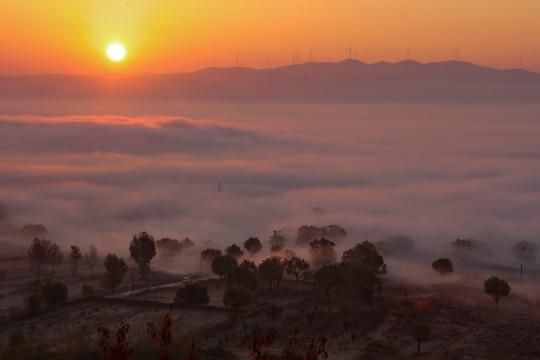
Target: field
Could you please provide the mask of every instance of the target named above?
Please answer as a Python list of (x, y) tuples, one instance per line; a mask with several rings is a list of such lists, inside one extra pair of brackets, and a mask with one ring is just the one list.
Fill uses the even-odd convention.
[[(25, 257), (2, 261), (1, 266), (9, 269), (9, 274), (0, 291), (0, 307), (2, 314), (0, 325), (0, 345), (5, 354), (18, 341), (19, 350), (35, 359), (40, 354), (49, 358), (72, 359), (99, 359), (99, 341), (97, 329), (104, 326), (115, 332), (122, 321), (130, 325), (128, 336), (134, 359), (152, 358), (158, 348), (147, 333), (148, 323), (153, 323), (159, 330), (164, 316), (170, 311), (172, 319), (173, 358), (185, 358), (194, 341), (198, 350), (198, 359), (251, 358), (240, 342), (242, 335), (260, 333), (272, 328), (278, 331), (279, 337), (271, 350), (279, 354), (287, 346), (288, 340), (298, 328), (299, 347), (305, 347), (314, 336), (323, 335), (328, 341), (326, 347), (330, 359), (416, 359), (416, 343), (408, 331), (411, 324), (420, 321), (429, 323), (432, 328), (432, 338), (422, 344), (421, 351), (424, 359), (539, 359), (540, 345), (534, 339), (540, 328), (540, 305), (537, 300), (521, 296), (528, 283), (517, 284), (518, 294), (504, 298), (496, 309), (494, 303), (477, 285), (481, 281), (472, 275), (454, 275), (430, 284), (414, 285), (389, 274), (383, 278), (383, 287), (370, 304), (364, 304), (353, 289), (345, 288), (331, 296), (330, 304), (326, 304), (324, 295), (315, 289), (312, 281), (283, 280), (279, 288), (269, 292), (265, 283), (260, 282), (251, 305), (239, 311), (225, 308), (221, 301), (225, 286), (217, 278), (200, 281), (210, 289), (211, 303), (205, 307), (194, 307), (171, 304), (179, 284), (180, 275), (156, 270), (146, 284), (134, 276), (134, 286), (139, 289), (168, 283), (172, 286), (143, 291), (130, 295), (131, 277), (127, 276), (115, 293), (127, 296), (112, 298), (105, 294), (87, 297), (80, 296), (81, 283), (91, 284), (99, 289), (99, 271), (90, 277), (87, 269), (81, 269), (77, 276), (71, 277), (67, 263), (56, 270), (56, 279), (69, 284), (69, 301), (51, 309), (45, 309), (34, 317), (28, 316), (24, 307), (25, 285), (32, 280)], [(273, 304), (283, 311), (273, 318), (267, 312)], [(516, 274), (507, 269), (506, 277), (514, 278)]]

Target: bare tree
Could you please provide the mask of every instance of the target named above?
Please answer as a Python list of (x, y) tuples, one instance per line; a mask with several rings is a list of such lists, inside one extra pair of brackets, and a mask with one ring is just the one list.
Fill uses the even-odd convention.
[(98, 253), (96, 248), (92, 245), (89, 247), (89, 251), (84, 254), (84, 259), (88, 266), (90, 270), (90, 273), (92, 276), (93, 270), (97, 262)]

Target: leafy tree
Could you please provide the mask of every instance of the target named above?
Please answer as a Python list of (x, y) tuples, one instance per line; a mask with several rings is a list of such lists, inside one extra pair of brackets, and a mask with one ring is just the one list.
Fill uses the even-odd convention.
[(55, 266), (60, 265), (63, 260), (64, 255), (62, 253), (59, 247), (55, 243), (51, 243), (51, 244), (48, 250), (48, 262), (51, 268), (51, 277), (54, 277), (54, 270)]
[(70, 272), (71, 272), (74, 277), (78, 269), (78, 264), (81, 259), (82, 259), (82, 255), (80, 251), (80, 247), (72, 245), (71, 247), (71, 251), (69, 255), (69, 259), (71, 263), (71, 265)]
[(399, 254), (404, 254), (411, 253), (414, 249), (415, 245), (413, 239), (408, 236), (402, 235), (398, 235), (396, 236), (392, 236), (380, 241), (375, 243), (377, 249), (382, 255)]
[(319, 228), (315, 226), (303, 225), (298, 228), (297, 231), (296, 244), (299, 245), (303, 245), (307, 244), (317, 238), (321, 236), (321, 233)]
[(48, 264), (51, 268), (51, 276), (54, 276), (54, 266), (60, 264), (63, 258), (63, 255), (57, 245), (45, 239), (34, 238), (27, 252), (30, 258), (30, 267), (39, 281), (45, 273), (45, 269)]
[(189, 304), (196, 305), (206, 305), (210, 302), (210, 298), (208, 290), (206, 286), (196, 283), (191, 283), (179, 288), (174, 299), (174, 302), (185, 302)]
[(269, 243), (271, 247), (271, 252), (278, 252), (282, 250), (284, 246), (287, 241), (286, 237), (283, 234), (281, 230), (273, 230), (273, 234), (270, 238)]
[(90, 270), (90, 274), (92, 274), (97, 261), (97, 259), (98, 255), (96, 247), (92, 245), (89, 247), (89, 251), (85, 253), (84, 258), (84, 259), (88, 266)]
[(104, 277), (106, 287), (110, 289), (113, 293), (116, 286), (122, 282), (124, 276), (128, 269), (128, 267), (123, 258), (119, 258), (114, 254), (108, 254), (104, 261), (104, 266), (106, 270)]
[(240, 268), (248, 270), (254, 273), (256, 275), (258, 270), (257, 267), (253, 261), (245, 260), (243, 262), (239, 264), (239, 266)]
[(27, 296), (25, 301), (30, 315), (35, 317), (41, 309), (43, 301), (42, 283), (38, 280), (35, 280), (28, 285)]
[(184, 249), (195, 246), (194, 242), (188, 237), (187, 237), (180, 241), (176, 239), (171, 239), (167, 237), (156, 241), (155, 244), (157, 250), (160, 254), (160, 256), (170, 258), (180, 254)]
[(329, 265), (326, 265), (321, 268), (314, 274), (315, 286), (323, 290), (326, 296), (327, 304), (331, 303), (330, 302), (330, 296), (332, 292), (337, 292), (344, 285), (344, 281), (342, 273), (337, 265), (333, 264)]
[(432, 268), (436, 271), (443, 275), (445, 275), (453, 272), (453, 265), (451, 261), (447, 258), (439, 258), (432, 263)]
[(303, 259), (296, 256), (294, 256), (290, 259), (286, 259), (283, 263), (283, 267), (286, 273), (291, 276), (294, 275), (295, 277), (296, 282), (298, 282), (299, 276), (299, 275), (308, 270), (309, 270), (309, 264)]
[(534, 261), (536, 254), (537, 250), (537, 246), (534, 243), (526, 241), (520, 241), (515, 244), (513, 251), (519, 259), (529, 262)]
[(373, 273), (361, 267), (356, 267), (352, 266), (352, 275), (350, 280), (352, 284), (356, 287), (360, 294), (362, 299), (362, 303), (371, 303), (376, 288), (378, 288), (380, 292), (381, 280)]
[(243, 286), (253, 291), (257, 285), (257, 278), (256, 273), (246, 267), (236, 266), (227, 276), (227, 285), (235, 283), (239, 285)]
[(221, 280), (237, 266), (237, 262), (236, 259), (228, 255), (222, 255), (214, 258), (212, 262), (212, 270), (215, 274), (219, 275)]
[(420, 351), (421, 343), (430, 339), (431, 337), (431, 328), (429, 324), (418, 322), (419, 323), (414, 323), (410, 326), (409, 331), (410, 335), (417, 341), (417, 354), (419, 357), (421, 353)]
[(6, 277), (6, 270), (0, 268), (0, 289), (2, 285), (2, 284), (4, 281)]
[(236, 309), (247, 306), (251, 302), (252, 298), (252, 294), (250, 290), (240, 285), (236, 284), (232, 284), (226, 287), (223, 297), (223, 303), (227, 306)]
[(508, 283), (504, 280), (500, 278), (493, 276), (484, 281), (484, 292), (492, 297), (495, 302), (497, 308), (498, 303), (501, 298), (509, 295), (511, 288)]
[(262, 262), (258, 267), (258, 271), (259, 277), (263, 280), (267, 281), (269, 285), (269, 290), (271, 293), (273, 280), (274, 281), (278, 282), (277, 286), (279, 289), (279, 282), (282, 277), (283, 275), (283, 268), (279, 257), (275, 256), (271, 256), (273, 257), (263, 260)]
[(244, 253), (241, 248), (237, 245), (236, 244), (232, 244), (226, 248), (226, 251), (227, 255), (228, 255), (236, 259), (237, 259), (243, 256), (244, 254)]
[(61, 303), (66, 301), (68, 296), (68, 291), (67, 287), (64, 283), (58, 282), (51, 282), (45, 284), (42, 289), (43, 299), (48, 306), (55, 308), (57, 304)]
[(344, 252), (342, 256), (342, 261), (357, 266), (361, 267), (375, 274), (386, 274), (387, 270), (383, 258), (379, 254), (376, 249), (373, 243), (365, 241), (360, 244), (355, 245), (354, 247)]
[(202, 270), (202, 263), (205, 262), (209, 264), (211, 264), (215, 258), (222, 255), (222, 251), (218, 249), (214, 249), (208, 248), (201, 252), (201, 272)]
[(244, 246), (247, 251), (253, 256), (254, 254), (258, 252), (262, 249), (262, 245), (258, 237), (250, 237), (244, 242)]
[(44, 225), (40, 224), (27, 224), (22, 227), (21, 232), (22, 235), (28, 237), (41, 237), (47, 235), (48, 231)]
[(310, 249), (310, 254), (315, 268), (335, 263), (336, 261), (337, 255), (334, 249), (335, 243), (323, 237), (319, 238), (321, 239), (316, 239), (310, 242), (309, 241)]
[(139, 235), (134, 235), (129, 248), (132, 259), (136, 262), (139, 267), (143, 280), (145, 280), (150, 271), (150, 265), (151, 261), (156, 254), (156, 250), (154, 238), (146, 232), (144, 231), (139, 233)]

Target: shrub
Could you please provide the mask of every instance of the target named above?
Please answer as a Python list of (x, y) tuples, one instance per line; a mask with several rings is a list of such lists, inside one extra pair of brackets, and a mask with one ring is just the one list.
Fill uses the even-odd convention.
[(42, 290), (43, 294), (43, 298), (45, 302), (48, 306), (52, 306), (53, 308), (58, 304), (66, 301), (68, 296), (68, 291), (67, 287), (64, 283), (56, 282), (50, 282), (52, 283), (47, 283), (43, 286)]
[(195, 283), (187, 284), (179, 288), (174, 299), (174, 302), (181, 302), (183, 301), (189, 304), (198, 305), (207, 305), (210, 301), (208, 290), (206, 286)]
[(81, 287), (81, 295), (84, 297), (92, 296), (96, 294), (96, 292), (95, 288), (91, 285), (87, 284), (83, 284)]

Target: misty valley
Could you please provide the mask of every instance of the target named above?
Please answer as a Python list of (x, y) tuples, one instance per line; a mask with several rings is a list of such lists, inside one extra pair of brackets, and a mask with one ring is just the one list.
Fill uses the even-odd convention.
[(350, 60), (337, 64), (320, 63), (284, 67), (267, 72), (244, 69), (208, 69), (190, 74), (95, 77), (67, 75), (0, 77), (0, 287), (0, 359), (443, 359), (452, 360), (540, 359), (540, 267), (536, 252), (540, 229), (540, 108), (538, 104), (538, 75), (519, 70), (500, 72), (459, 62), (433, 65), (408, 62), (368, 65)]

